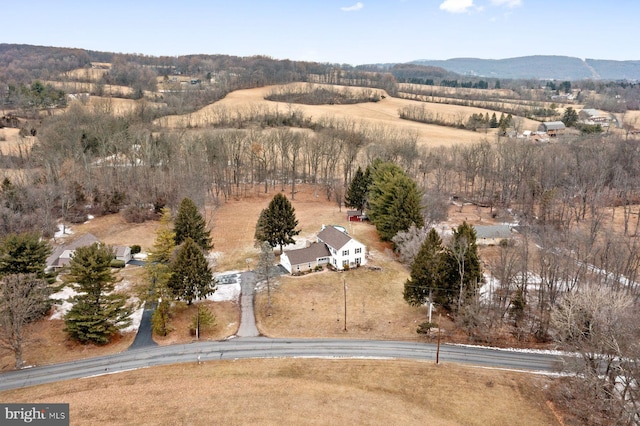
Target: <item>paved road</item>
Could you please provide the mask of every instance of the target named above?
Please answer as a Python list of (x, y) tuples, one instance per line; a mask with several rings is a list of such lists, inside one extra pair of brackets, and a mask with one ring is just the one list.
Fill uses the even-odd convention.
[[(200, 342), (182, 345), (159, 346), (127, 351), (117, 354), (60, 364), (32, 368), (0, 374), (0, 391), (5, 390), (64, 380), (95, 376), (154, 366), (188, 362), (258, 358), (287, 358), (292, 357), (327, 358), (409, 359), (435, 361), (436, 353), (436, 345), (414, 342), (329, 339), (275, 339), (260, 337), (240, 338), (217, 342)], [(556, 355), (451, 345), (441, 345), (440, 362), (473, 364), (481, 366), (549, 372), (554, 371), (557, 365), (562, 362), (562, 358)]]

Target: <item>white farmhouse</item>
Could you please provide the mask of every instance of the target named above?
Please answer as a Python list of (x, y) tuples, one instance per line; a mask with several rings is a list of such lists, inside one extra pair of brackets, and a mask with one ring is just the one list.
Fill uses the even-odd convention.
[(317, 236), (318, 241), (305, 248), (287, 251), (282, 254), (280, 258), (281, 265), (291, 273), (298, 273), (313, 269), (317, 266), (329, 263), (338, 270), (343, 270), (349, 268), (353, 268), (366, 264), (366, 247), (343, 231), (333, 226), (324, 226)]

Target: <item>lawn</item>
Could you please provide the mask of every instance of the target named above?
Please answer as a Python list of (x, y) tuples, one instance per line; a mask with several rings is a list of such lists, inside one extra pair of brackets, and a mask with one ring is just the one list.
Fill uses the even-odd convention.
[(257, 359), (172, 365), (14, 390), (0, 393), (0, 401), (39, 403), (65, 402), (70, 404), (70, 420), (73, 425), (116, 424), (156, 425), (199, 424), (267, 425), (297, 424), (335, 425), (340, 424), (377, 425), (382, 424), (405, 425), (560, 425), (546, 401), (545, 389), (550, 381), (546, 378), (511, 372), (489, 370), (451, 364), (403, 360)]

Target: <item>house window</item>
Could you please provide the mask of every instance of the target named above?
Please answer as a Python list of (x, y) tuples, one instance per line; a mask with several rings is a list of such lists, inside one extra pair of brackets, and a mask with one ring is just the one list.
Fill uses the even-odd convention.
[(349, 250), (343, 250), (342, 253), (343, 256), (348, 256), (349, 254)]
[(360, 254), (362, 249), (360, 248), (355, 248), (355, 254)]
[(355, 264), (359, 266), (361, 263), (361, 258), (357, 257), (359, 258), (355, 258)]
[(337, 262), (335, 258), (334, 257), (333, 262), (334, 266), (337, 266)]

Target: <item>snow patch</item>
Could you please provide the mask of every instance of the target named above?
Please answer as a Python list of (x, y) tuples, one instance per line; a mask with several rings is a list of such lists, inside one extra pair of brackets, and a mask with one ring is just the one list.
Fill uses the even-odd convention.
[[(140, 325), (144, 309), (144, 303), (142, 303), (138, 309), (134, 311), (130, 317), (132, 321), (131, 325), (121, 330), (122, 333), (135, 332), (137, 331)], [(128, 300), (136, 304), (140, 301), (136, 298), (132, 298)]]
[(68, 300), (74, 297), (78, 294), (74, 288), (67, 286), (65, 286), (58, 292), (50, 295), (50, 299), (59, 302), (53, 305), (53, 312), (49, 319), (52, 320), (58, 320), (63, 319), (66, 314), (71, 308), (73, 305)]
[(58, 230), (54, 233), (54, 237), (57, 238), (61, 238), (65, 237), (74, 233), (72, 229), (69, 227), (62, 224), (58, 224), (57, 227)]

